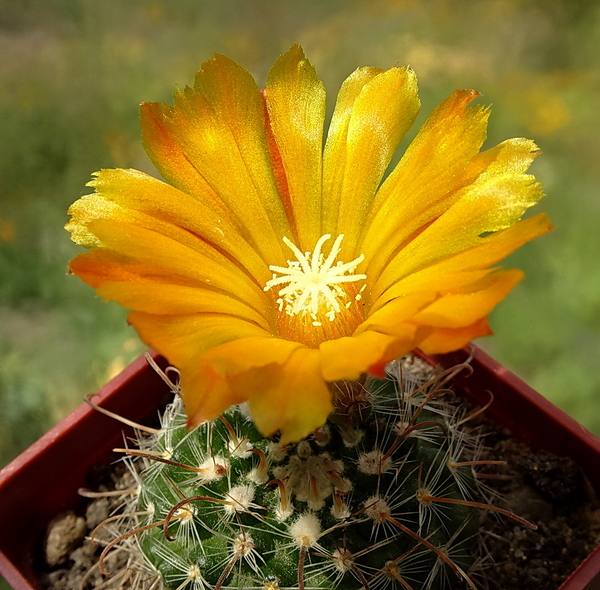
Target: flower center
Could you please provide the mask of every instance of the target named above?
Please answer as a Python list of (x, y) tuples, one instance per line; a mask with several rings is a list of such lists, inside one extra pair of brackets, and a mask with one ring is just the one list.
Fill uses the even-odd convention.
[(309, 314), (315, 327), (322, 325), (320, 318), (325, 317), (332, 322), (344, 306), (347, 310), (355, 300), (359, 302), (365, 284), (352, 300), (341, 285), (367, 279), (366, 274), (352, 274), (356, 268), (364, 259), (363, 254), (351, 262), (345, 263), (336, 259), (341, 250), (340, 245), (345, 235), (341, 234), (336, 238), (327, 259), (322, 252), (323, 244), (332, 237), (326, 233), (318, 240), (313, 253), (307, 252), (303, 253), (287, 237), (283, 237), (284, 242), (296, 256), (296, 260), (288, 260), (288, 268), (272, 265), (268, 267), (274, 273), (272, 279), (265, 284), (264, 291), (280, 285), (286, 285), (278, 291), (279, 297), (277, 301), (280, 311), (284, 311), (290, 316), (301, 314)]

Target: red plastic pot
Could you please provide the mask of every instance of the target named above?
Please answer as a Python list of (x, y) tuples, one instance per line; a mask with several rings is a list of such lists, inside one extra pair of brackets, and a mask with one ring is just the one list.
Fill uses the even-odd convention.
[[(15, 590), (38, 590), (42, 587), (37, 579), (35, 565), (39, 558), (39, 542), (49, 521), (57, 513), (78, 503), (77, 489), (85, 485), (86, 475), (92, 466), (112, 459), (110, 450), (122, 443), (124, 430), (121, 424), (95, 411), (87, 405), (82, 405), (0, 472), (0, 572)], [(583, 469), (596, 491), (600, 493), (600, 440), (546, 400), (476, 347), (471, 363), (473, 374), (460, 373), (454, 380), (454, 390), (479, 403), (488, 403), (490, 390), (494, 392), (494, 401), (487, 413), (510, 429), (517, 438), (558, 455), (571, 456)], [(167, 387), (145, 360), (140, 358), (98, 392), (94, 399), (97, 404), (132, 420), (141, 421), (154, 414), (168, 393)], [(600, 547), (597, 547), (558, 590), (597, 590), (600, 586)], [(463, 350), (429, 360), (445, 368), (467, 360), (470, 351)], [(164, 360), (154, 354), (154, 358), (164, 367)]]

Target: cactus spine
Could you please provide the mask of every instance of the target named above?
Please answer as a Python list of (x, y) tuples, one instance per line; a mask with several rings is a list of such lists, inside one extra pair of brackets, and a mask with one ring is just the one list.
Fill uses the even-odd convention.
[(481, 443), (477, 434), (462, 428), (466, 415), (449, 403), (442, 377), (416, 358), (408, 357), (388, 365), (386, 381), (369, 378), (364, 384), (342, 384), (337, 394), (338, 410), (326, 424), (305, 440), (282, 447), (275, 439), (265, 439), (256, 430), (244, 407), (231, 408), (219, 419), (189, 432), (185, 429), (185, 419), (179, 399), (165, 410), (161, 432), (140, 442), (140, 450), (128, 452), (142, 457), (145, 466), (137, 476), (139, 491), (134, 504), (124, 510), (135, 515), (123, 520), (131, 529), (105, 548), (103, 559), (117, 542), (135, 536), (145, 569), (155, 575), (156, 588), (183, 589), (225, 588), (379, 590), (387, 589), (440, 590), (454, 587), (461, 579), (474, 588), (466, 572), (472, 564), (471, 550), (479, 524), (473, 495), (478, 484), (472, 467)]

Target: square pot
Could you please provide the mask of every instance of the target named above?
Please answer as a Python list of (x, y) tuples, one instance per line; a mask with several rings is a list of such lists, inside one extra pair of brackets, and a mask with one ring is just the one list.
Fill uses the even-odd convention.
[[(121, 444), (124, 436), (132, 434), (121, 424), (83, 404), (0, 472), (0, 572), (15, 590), (38, 590), (42, 587), (36, 577), (35, 564), (40, 561), (39, 544), (48, 523), (56, 514), (81, 502), (76, 489), (85, 485), (87, 474), (92, 466), (116, 459), (111, 449)], [(462, 372), (452, 381), (453, 389), (476, 403), (485, 404), (490, 400), (487, 391), (494, 391), (494, 402), (486, 412), (499, 423), (509, 428), (517, 439), (561, 456), (569, 456), (579, 464), (595, 489), (600, 494), (600, 440), (537, 393), (479, 349), (473, 346), (472, 375)], [(95, 403), (118, 414), (139, 422), (155, 414), (169, 394), (168, 388), (143, 358), (139, 358), (94, 396)], [(600, 547), (597, 547), (558, 590), (600, 590)], [(472, 349), (465, 349), (451, 354), (424, 359), (446, 368), (465, 361)], [(166, 362), (155, 353), (153, 357), (164, 369)]]

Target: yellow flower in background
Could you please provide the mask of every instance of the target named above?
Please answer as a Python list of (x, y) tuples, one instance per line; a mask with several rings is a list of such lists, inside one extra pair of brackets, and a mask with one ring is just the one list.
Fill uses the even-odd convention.
[(538, 152), (534, 142), (515, 138), (481, 153), (489, 110), (480, 106), (466, 108), (479, 93), (469, 90), (457, 91), (434, 110), (391, 173), (381, 182), (397, 146), (419, 111), (416, 76), (409, 68), (359, 68), (343, 83), (324, 143), (325, 90), (300, 48), (295, 45), (274, 64), (262, 93), (246, 70), (219, 54), (196, 75), (194, 87), (175, 93), (173, 107), (155, 102), (141, 105), (143, 140), (150, 157), (168, 184), (135, 170), (102, 170), (89, 185), (96, 190), (70, 207), (72, 240), (92, 250), (73, 259), (69, 268), (104, 297), (130, 309), (129, 320), (143, 340), (181, 370), (181, 385), (190, 427), (217, 416), (229, 406), (248, 400), (258, 428), (267, 436), (281, 429), (283, 442), (297, 440), (323, 424), (332, 408), (328, 383), (359, 379), (364, 372), (380, 373), (384, 363), (417, 347), (430, 354), (459, 349), (473, 338), (491, 333), (485, 317), (522, 277), (521, 271), (497, 269), (494, 265), (519, 246), (551, 229), (544, 213), (520, 222), (521, 215), (542, 196), (539, 184), (525, 172)]

